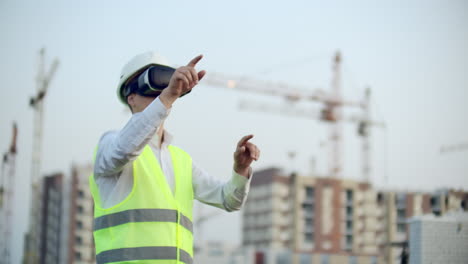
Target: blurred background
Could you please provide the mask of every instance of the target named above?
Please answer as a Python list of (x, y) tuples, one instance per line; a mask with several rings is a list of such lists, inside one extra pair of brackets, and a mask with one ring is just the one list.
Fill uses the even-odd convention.
[[(0, 4), (1, 59), (0, 150), (4, 153), (2, 165), (2, 253), (4, 263), (94, 263), (92, 235), (92, 205), (87, 185), (94, 149), (103, 132), (122, 128), (132, 114), (117, 99), (116, 88), (122, 66), (136, 54), (150, 50), (158, 51), (175, 66), (182, 66), (199, 53), (205, 55), (197, 68), (209, 72), (192, 93), (176, 102), (166, 123), (167, 130), (174, 135), (174, 144), (183, 148), (209, 173), (227, 181), (232, 171), (232, 154), (239, 139), (246, 134), (254, 134), (253, 142), (262, 150), (261, 159), (253, 165), (255, 173), (247, 203), (240, 212), (228, 213), (196, 203), (195, 215), (196, 263), (401, 263), (409, 250), (411, 263), (423, 263), (431, 251), (419, 245), (424, 241), (441, 250), (437, 256), (446, 260), (453, 256), (453, 263), (465, 263), (468, 234), (466, 207), (468, 199), (468, 74), (468, 3), (464, 1), (266, 1), (14, 1), (2, 0)], [(437, 222), (449, 227), (441, 231), (425, 232), (426, 226), (438, 231)]]

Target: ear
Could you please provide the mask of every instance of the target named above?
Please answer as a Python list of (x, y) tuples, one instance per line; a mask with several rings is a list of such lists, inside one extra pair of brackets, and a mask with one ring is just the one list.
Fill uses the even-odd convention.
[(135, 93), (131, 93), (131, 94), (127, 96), (127, 104), (132, 107), (135, 103)]
[(131, 94), (126, 97), (127, 104), (129, 107), (131, 112), (134, 113), (133, 108), (134, 110), (135, 102), (135, 98), (136, 94), (134, 93)]

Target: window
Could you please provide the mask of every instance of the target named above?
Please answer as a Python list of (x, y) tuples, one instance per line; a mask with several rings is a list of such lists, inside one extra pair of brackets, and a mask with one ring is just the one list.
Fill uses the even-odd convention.
[(397, 231), (400, 232), (406, 232), (406, 224), (402, 223), (398, 223), (400, 224), (397, 224)]
[(301, 253), (300, 256), (300, 262), (298, 263), (303, 264), (310, 264), (312, 261), (312, 255), (310, 254), (305, 253)]
[(221, 249), (215, 248), (216, 249), (212, 249), (209, 251), (209, 255), (212, 256), (216, 257), (220, 257), (224, 255), (224, 253)]
[(78, 198), (83, 198), (84, 196), (84, 192), (81, 190), (79, 190), (78, 193)]
[(312, 187), (306, 187), (306, 200), (310, 201), (314, 199), (314, 188)]
[(405, 208), (406, 206), (406, 195), (402, 193), (398, 193), (395, 197), (395, 201), (398, 208)]
[(346, 190), (346, 201), (351, 202), (353, 201), (353, 191), (351, 190)]
[(82, 245), (83, 241), (82, 243), (82, 238), (80, 236), (76, 236), (75, 239), (76, 244), (81, 245)]
[(303, 207), (303, 211), (305, 219), (313, 219), (314, 215), (314, 208), (313, 204), (303, 204), (302, 207)]
[(314, 238), (314, 237), (313, 233), (306, 233), (305, 232), (304, 237), (305, 242), (313, 242)]
[(348, 216), (352, 217), (353, 213), (353, 208), (351, 207), (346, 207), (346, 216)]
[(76, 224), (77, 229), (80, 230), (83, 228), (83, 223), (81, 221), (77, 221)]
[(81, 260), (82, 258), (81, 253), (79, 252), (75, 252), (75, 260)]
[(345, 249), (348, 250), (352, 250), (353, 240), (353, 236), (351, 235), (346, 235), (345, 238)]
[(320, 263), (323, 264), (329, 264), (329, 255), (321, 255), (321, 259)]
[(377, 202), (378, 204), (382, 204), (384, 201), (384, 197), (383, 193), (380, 193), (380, 191), (377, 195)]
[[(276, 257), (276, 263), (279, 264), (290, 264), (291, 262), (291, 253), (288, 251), (282, 251), (284, 252), (279, 252)], [(312, 262), (307, 262), (310, 263)]]
[(403, 221), (405, 219), (406, 215), (406, 211), (403, 207), (403, 209), (397, 209), (397, 217), (399, 221)]
[(80, 205), (78, 205), (77, 208), (78, 213), (83, 213), (84, 212), (84, 208)]
[(348, 233), (352, 233), (353, 231), (353, 222), (351, 221), (346, 221), (346, 232)]

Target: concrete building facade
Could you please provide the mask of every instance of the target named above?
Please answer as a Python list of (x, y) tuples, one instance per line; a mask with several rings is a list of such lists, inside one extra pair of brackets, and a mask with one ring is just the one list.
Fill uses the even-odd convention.
[(410, 254), (409, 259), (411, 264), (449, 263), (458, 264), (468, 263), (468, 212), (452, 212), (442, 216), (436, 216), (432, 214), (411, 218), (409, 221), (410, 230), (409, 249)]
[(228, 264), (238, 264), (253, 263), (253, 252), (245, 248), (239, 247), (239, 245), (234, 245), (221, 241), (208, 241), (204, 242), (198, 243), (197, 249), (194, 256), (194, 263), (205, 263)]
[[(375, 203), (370, 200), (370, 185), (362, 183), (325, 178), (302, 177), (295, 175), (285, 175), (280, 169), (270, 168), (256, 173), (252, 180), (250, 193), (243, 212), (243, 246), (254, 247), (261, 252), (264, 252), (271, 257), (259, 256), (266, 263), (338, 263), (358, 261), (360, 263), (377, 263), (378, 250), (376, 236), (377, 231), (376, 226), (377, 216), (365, 212), (370, 211), (374, 212)], [(266, 252), (278, 252), (275, 258)]]
[(93, 231), (93, 202), (89, 187), (88, 179), (92, 172), (92, 166), (90, 164), (82, 166), (72, 166), (71, 177), (71, 182), (69, 196), (70, 197), (69, 204), (70, 206), (68, 212), (69, 217), (68, 221), (69, 227), (67, 251), (68, 251), (67, 263), (72, 264), (91, 264), (95, 263), (95, 249), (92, 231)]
[(57, 173), (43, 178), (41, 183), (42, 189), (40, 200), (40, 204), (39, 243), (39, 264), (60, 264), (60, 258), (61, 232), (64, 232), (61, 228), (61, 211), (63, 191), (62, 190), (63, 174)]
[[(96, 263), (94, 242), (92, 234), (93, 226), (93, 202), (88, 185), (88, 178), (92, 171), (92, 165), (78, 166), (72, 165), (71, 177), (66, 177), (61, 173), (54, 174), (41, 179), (40, 186), (40, 198), (37, 202), (38, 208), (37, 207), (39, 221), (38, 236), (38, 263), (51, 264), (55, 263), (82, 264), (91, 264)], [(31, 253), (31, 243), (25, 240), (24, 259)]]
[(383, 191), (375, 190), (369, 183), (346, 179), (337, 179), (322, 177), (306, 177), (293, 174), (289, 175), (276, 168), (271, 168), (256, 172), (253, 177), (249, 196), (243, 211), (242, 242), (244, 247), (252, 247), (259, 252), (256, 263), (398, 263), (403, 247), (407, 246), (408, 234), (407, 218), (439, 211), (444, 213), (461, 208), (466, 198), (466, 192), (449, 190), (431, 193)]

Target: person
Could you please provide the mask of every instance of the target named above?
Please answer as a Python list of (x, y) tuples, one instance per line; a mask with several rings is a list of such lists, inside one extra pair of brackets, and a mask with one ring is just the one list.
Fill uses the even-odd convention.
[(93, 175), (90, 176), (90, 187), (94, 202), (94, 224), (93, 233), (95, 241), (97, 263), (122, 263), (126, 261), (137, 261), (141, 263), (193, 263), (193, 223), (192, 213), (193, 199), (225, 210), (229, 212), (239, 210), (246, 199), (252, 177), (251, 163), (259, 158), (260, 152), (257, 146), (250, 141), (254, 135), (244, 136), (238, 143), (234, 153), (234, 161), (232, 175), (229, 181), (223, 182), (212, 176), (199, 167), (185, 151), (171, 144), (172, 137), (164, 128), (164, 122), (169, 114), (174, 102), (191, 91), (205, 75), (206, 71), (196, 71), (195, 66), (202, 59), (202, 55), (197, 56), (186, 65), (175, 69), (170, 67), (165, 59), (152, 51), (136, 56), (123, 67), (117, 91), (121, 101), (129, 106), (132, 115), (127, 124), (119, 131), (110, 131), (103, 134), (99, 141), (95, 154)]

